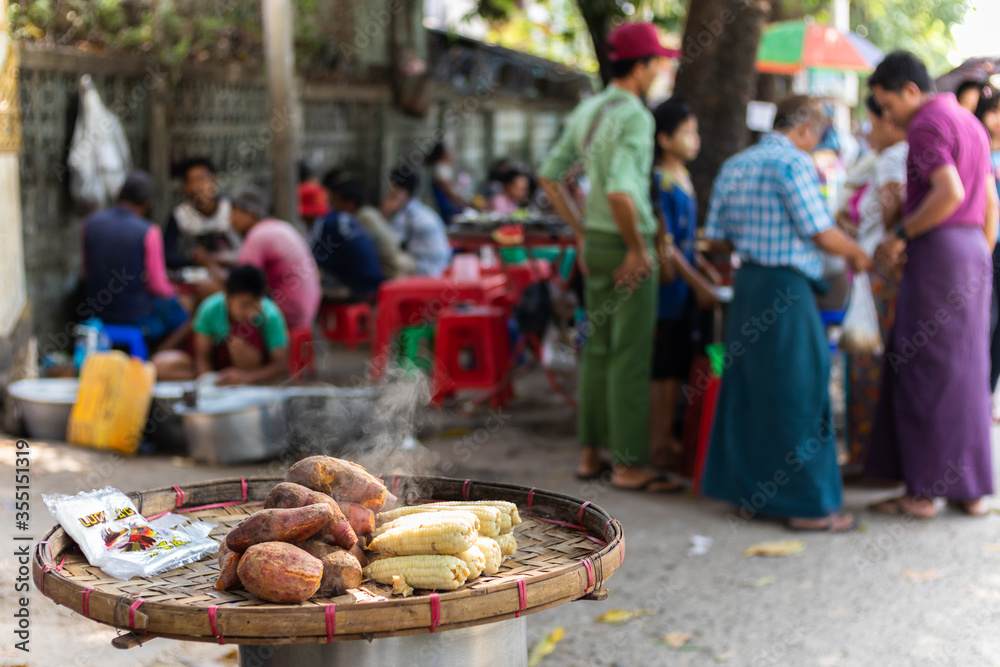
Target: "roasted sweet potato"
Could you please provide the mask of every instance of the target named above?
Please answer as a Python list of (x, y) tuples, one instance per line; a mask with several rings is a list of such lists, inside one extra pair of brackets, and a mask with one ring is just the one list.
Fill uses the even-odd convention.
[(285, 480), (328, 494), (337, 500), (356, 502), (375, 512), (381, 511), (387, 497), (387, 489), (380, 479), (368, 473), (363, 467), (348, 461), (325, 456), (311, 456), (298, 462), (289, 468)]
[(323, 578), (324, 566), (321, 561), (294, 545), (284, 542), (265, 542), (250, 546), (243, 555), (239, 563), (238, 572), (239, 579), (246, 590), (264, 600), (279, 603), (300, 603), (314, 595), (320, 587)]
[(350, 588), (355, 588), (360, 585), (362, 578), (362, 567), (358, 559), (348, 551), (314, 540), (310, 540), (296, 545), (314, 557), (320, 559), (323, 565), (323, 578), (317, 593), (327, 596), (343, 595)]
[(333, 511), (329, 504), (317, 503), (306, 507), (285, 509), (266, 509), (259, 511), (240, 522), (226, 537), (227, 546), (233, 551), (242, 553), (255, 544), (274, 541), (295, 543), (313, 536), (333, 519)]
[(375, 515), (373, 511), (366, 508), (359, 504), (345, 501), (338, 501), (338, 504), (343, 513), (347, 518), (356, 535), (365, 535), (373, 532), (375, 528)]
[(362, 547), (362, 543), (359, 539), (359, 542), (351, 549), (350, 553), (358, 560), (360, 565), (362, 568), (366, 567), (369, 563), (369, 559), (367, 555), (364, 551)]
[(215, 586), (218, 590), (222, 591), (229, 590), (238, 586), (240, 582), (238, 575), (238, 567), (242, 554), (232, 551), (223, 540), (219, 547), (218, 560), (220, 566), (218, 579)]
[(320, 529), (312, 538), (340, 546), (348, 551), (357, 543), (357, 536), (347, 518), (336, 501), (328, 495), (291, 482), (284, 482), (276, 485), (268, 494), (264, 502), (264, 508), (295, 508), (322, 503), (329, 504), (334, 515), (329, 524)]

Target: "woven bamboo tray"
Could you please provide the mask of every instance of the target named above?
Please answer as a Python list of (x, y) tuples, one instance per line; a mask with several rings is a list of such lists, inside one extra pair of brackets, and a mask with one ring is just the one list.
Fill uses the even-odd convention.
[[(89, 618), (129, 632), (112, 643), (125, 649), (157, 636), (183, 640), (241, 644), (277, 644), (310, 643), (408, 635), (468, 627), (529, 614), (581, 598), (605, 599), (602, 585), (624, 561), (624, 546), (622, 526), (600, 507), (565, 495), (510, 485), (431, 477), (392, 477), (386, 482), (403, 503), (436, 500), (507, 500), (517, 504), (524, 521), (514, 529), (519, 551), (493, 576), (483, 576), (454, 591), (392, 599), (386, 589), (366, 580), (360, 590), (389, 600), (360, 601), (351, 593), (333, 598), (314, 597), (304, 603), (291, 605), (268, 603), (243, 590), (222, 592), (213, 588), (219, 571), (215, 554), (153, 577), (120, 581), (89, 564), (71, 538), (57, 525), (34, 547), (33, 582), (45, 596)], [(259, 509), (266, 494), (282, 477), (237, 478), (128, 494), (144, 516), (211, 505), (224, 505), (185, 512), (188, 517), (217, 524), (210, 535), (220, 542), (234, 525)]]

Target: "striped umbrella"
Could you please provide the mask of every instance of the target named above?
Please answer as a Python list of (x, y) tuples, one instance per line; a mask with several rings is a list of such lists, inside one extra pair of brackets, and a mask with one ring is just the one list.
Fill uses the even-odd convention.
[(842, 33), (833, 27), (806, 20), (794, 20), (772, 23), (766, 27), (758, 47), (756, 67), (759, 72), (782, 74), (794, 74), (805, 69), (821, 69), (843, 71), (871, 72), (883, 56), (882, 51), (866, 40), (852, 33)]

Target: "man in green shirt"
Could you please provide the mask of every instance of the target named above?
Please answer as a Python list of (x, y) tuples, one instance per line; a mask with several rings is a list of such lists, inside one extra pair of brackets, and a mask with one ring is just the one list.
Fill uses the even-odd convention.
[[(541, 170), (540, 180), (556, 211), (574, 228), (580, 250), (588, 317), (582, 329), (585, 337), (581, 364), (578, 430), (583, 452), (577, 475), (584, 479), (596, 478), (607, 469), (598, 448), (609, 447), (613, 455), (613, 483), (617, 488), (656, 491), (676, 491), (679, 486), (649, 470), (649, 379), (657, 307), (659, 226), (653, 212), (650, 191), (653, 151), (654, 119), (642, 100), (656, 77), (663, 57), (672, 54), (659, 43), (655, 28), (649, 23), (629, 23), (614, 29), (608, 37), (613, 79), (603, 92), (582, 102), (571, 114), (558, 141)], [(571, 168), (582, 161), (591, 188), (586, 201), (586, 215), (581, 218), (563, 183)]]
[(217, 385), (236, 385), (260, 383), (278, 379), (287, 372), (288, 331), (283, 315), (275, 303), (265, 296), (267, 284), (263, 273), (254, 266), (242, 265), (232, 268), (227, 277), (224, 291), (214, 294), (201, 303), (194, 317), (194, 358), (179, 349), (157, 354), (153, 359), (160, 379), (180, 380), (191, 379), (211, 371), (219, 371)]

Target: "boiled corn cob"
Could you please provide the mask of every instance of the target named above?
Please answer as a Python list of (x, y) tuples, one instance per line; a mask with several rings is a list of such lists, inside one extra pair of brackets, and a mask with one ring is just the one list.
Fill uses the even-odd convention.
[(511, 517), (512, 525), (518, 525), (522, 522), (516, 506), (513, 502), (496, 500), (497, 501), (451, 501), (435, 503), (437, 505), (446, 506), (482, 506), (495, 507)]
[(478, 536), (475, 530), (473, 520), (459, 516), (450, 516), (443, 513), (434, 512), (418, 515), (412, 520), (391, 529), (374, 538), (369, 545), (369, 550), (401, 556), (429, 554), (455, 554), (463, 552), (470, 547)]
[(463, 511), (455, 509), (443, 509), (401, 516), (394, 520), (382, 524), (374, 531), (373, 536), (376, 537), (392, 529), (404, 526), (413, 525), (419, 525), (427, 522), (427, 517), (432, 516), (437, 517), (439, 520), (445, 518), (455, 518), (470, 522), (473, 528), (476, 532), (480, 531), (481, 524), (475, 513)]
[(485, 556), (483, 552), (477, 545), (474, 544), (465, 551), (455, 556), (464, 561), (470, 570), (469, 579), (474, 579), (482, 575), (485, 567)]
[(502, 563), (503, 557), (500, 547), (496, 540), (486, 537), (481, 537), (476, 540), (476, 545), (484, 555), (485, 562), (484, 564), (483, 573), (487, 575), (492, 575), (497, 573)]
[(502, 535), (497, 538), (497, 542), (501, 550), (503, 557), (511, 556), (516, 552), (517, 548), (516, 540), (513, 534), (505, 534), (507, 535)]
[[(365, 575), (382, 584), (388, 584), (405, 590), (406, 585), (422, 589), (454, 590), (464, 584), (470, 573), (468, 566), (464, 561), (454, 556), (442, 555), (409, 555), (373, 561), (364, 571)], [(398, 577), (402, 577), (403, 582), (398, 581)]]
[(509, 515), (494, 507), (473, 505), (450, 505), (446, 507), (440, 507), (438, 503), (427, 504), (404, 507), (380, 513), (377, 520), (383, 525), (394, 522), (402, 518), (416, 514), (434, 511), (467, 511), (475, 514), (479, 521), (478, 533), (488, 537), (494, 537), (502, 533), (503, 525), (511, 526)]

